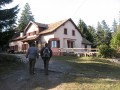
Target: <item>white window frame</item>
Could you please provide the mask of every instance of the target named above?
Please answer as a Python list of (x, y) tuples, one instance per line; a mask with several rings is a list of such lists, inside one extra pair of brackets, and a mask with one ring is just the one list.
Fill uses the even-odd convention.
[(50, 47), (55, 48), (57, 47), (57, 41), (52, 41), (52, 46)]

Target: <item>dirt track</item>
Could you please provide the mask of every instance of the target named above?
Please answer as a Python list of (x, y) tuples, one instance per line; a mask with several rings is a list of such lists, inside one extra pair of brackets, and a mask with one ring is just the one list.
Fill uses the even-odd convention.
[(70, 71), (71, 67), (65, 63), (61, 61), (55, 60), (53, 60), (51, 59), (49, 67), (49, 74), (48, 76), (44, 75), (43, 64), (42, 60), (41, 59), (41, 58), (38, 59), (36, 63), (35, 70), (35, 74), (33, 75), (29, 75), (28, 68), (28, 60), (26, 60), (25, 55), (17, 55), (24, 63), (25, 61), (25, 66), (20, 68), (17, 70), (13, 71), (10, 73), (3, 76), (0, 76), (0, 90), (61, 90), (58, 86), (58, 88), (56, 87), (65, 81), (63, 79), (65, 78), (63, 78), (66, 72)]

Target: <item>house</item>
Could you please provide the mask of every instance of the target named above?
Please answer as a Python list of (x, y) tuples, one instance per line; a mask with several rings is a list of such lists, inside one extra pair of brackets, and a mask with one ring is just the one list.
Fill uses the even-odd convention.
[(18, 52), (23, 52), (27, 50), (29, 46), (32, 42), (35, 42), (36, 46), (40, 49), (43, 47), (46, 42), (50, 44), (49, 45), (51, 48), (54, 54), (54, 55), (58, 55), (58, 53), (60, 50), (60, 48), (91, 48), (91, 45), (92, 43), (85, 39), (80, 31), (75, 24), (71, 18), (70, 19), (62, 20), (54, 23), (48, 24), (44, 24), (30, 21), (24, 30), (24, 31), (18, 34), (16, 32), (16, 34), (12, 39), (9, 44), (11, 50), (14, 50)]

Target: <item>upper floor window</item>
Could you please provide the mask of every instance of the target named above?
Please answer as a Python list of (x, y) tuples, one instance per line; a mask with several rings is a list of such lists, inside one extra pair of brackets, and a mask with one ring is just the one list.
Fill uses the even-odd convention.
[(30, 33), (28, 33), (27, 36), (30, 36)]
[(75, 36), (75, 32), (76, 31), (72, 30), (72, 36)]
[(67, 28), (64, 28), (64, 34), (68, 35), (67, 34)]
[(36, 35), (37, 31), (34, 31), (34, 35)]

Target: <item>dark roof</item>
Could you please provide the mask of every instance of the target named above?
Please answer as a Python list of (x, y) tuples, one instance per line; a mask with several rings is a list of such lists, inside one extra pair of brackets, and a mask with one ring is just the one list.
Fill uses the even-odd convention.
[(91, 45), (92, 43), (86, 39), (82, 37), (82, 44), (84, 44)]
[(16, 32), (10, 41), (14, 41), (21, 40), (25, 38), (25, 35), (24, 37), (20, 37), (20, 33), (22, 32)]
[(46, 24), (35, 22), (34, 23), (36, 24), (40, 27), (47, 29), (48, 27), (48, 25)]

